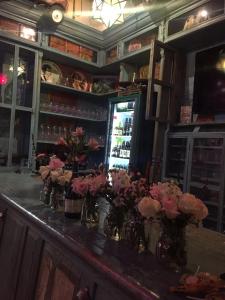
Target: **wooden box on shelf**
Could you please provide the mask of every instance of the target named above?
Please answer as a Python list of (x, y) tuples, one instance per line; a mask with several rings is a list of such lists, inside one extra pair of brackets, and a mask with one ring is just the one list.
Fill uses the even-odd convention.
[(0, 29), (6, 31), (15, 35), (19, 35), (19, 23), (16, 22), (5, 18), (2, 18), (1, 16), (0, 21)]
[(78, 57), (80, 56), (80, 46), (71, 42), (67, 41), (67, 46), (66, 44), (67, 48), (66, 46), (67, 53), (71, 54)]
[(89, 61), (93, 61), (93, 57), (94, 55), (93, 50), (89, 49), (85, 47), (80, 46), (80, 57), (85, 60)]
[(50, 34), (49, 41), (49, 46), (58, 50), (65, 52), (66, 50), (66, 42), (68, 42), (64, 39), (51, 35)]

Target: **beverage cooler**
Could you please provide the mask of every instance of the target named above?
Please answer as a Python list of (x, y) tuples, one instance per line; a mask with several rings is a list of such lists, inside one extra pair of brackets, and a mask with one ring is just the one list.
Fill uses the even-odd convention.
[(110, 98), (109, 101), (108, 133), (107, 137), (105, 162), (109, 170), (110, 169), (123, 169), (127, 170), (129, 166), (130, 167), (137, 167), (137, 161), (139, 148), (140, 136), (139, 132), (140, 130), (140, 118), (142, 110), (141, 99), (141, 94), (136, 94), (134, 95)]

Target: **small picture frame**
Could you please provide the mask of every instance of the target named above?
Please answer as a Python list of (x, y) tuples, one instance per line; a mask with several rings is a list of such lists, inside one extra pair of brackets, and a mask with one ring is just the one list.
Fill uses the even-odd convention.
[(192, 106), (190, 105), (183, 105), (185, 106), (181, 106), (180, 115), (180, 123), (185, 124), (190, 124), (192, 120)]

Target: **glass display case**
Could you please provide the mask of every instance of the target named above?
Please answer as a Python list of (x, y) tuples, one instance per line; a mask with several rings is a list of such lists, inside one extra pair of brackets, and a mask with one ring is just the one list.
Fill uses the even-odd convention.
[(166, 162), (165, 175), (166, 178), (168, 178), (176, 180), (181, 188), (184, 189), (185, 174), (187, 166), (187, 148), (188, 138), (187, 138), (181, 137), (183, 138), (169, 138), (167, 144), (167, 150), (166, 148), (168, 158)]
[(118, 55), (117, 46), (110, 49), (111, 50), (106, 51), (106, 63), (109, 64), (113, 62), (118, 59)]
[(49, 47), (51, 47), (55, 49), (86, 61), (89, 62), (97, 63), (97, 51), (75, 43), (60, 37), (54, 35), (50, 35), (49, 38)]
[(14, 57), (15, 47), (12, 45), (6, 43), (0, 42), (1, 49), (0, 64), (0, 71), (1, 75), (0, 82), (1, 82), (0, 87), (0, 103), (5, 104), (12, 104), (13, 84), (13, 75)]
[(225, 149), (225, 133), (201, 132), (195, 132), (194, 131), (187, 133), (168, 133), (166, 140), (166, 145), (164, 153), (163, 179), (176, 179), (183, 189), (183, 191), (192, 193), (204, 201), (208, 208), (209, 213), (207, 218), (204, 220), (203, 225), (208, 228), (219, 231), (224, 231), (224, 221), (225, 217), (224, 210), (225, 204), (224, 199), (225, 161), (224, 157)]
[(19, 57), (17, 69), (17, 85), (16, 100), (16, 104), (19, 106), (32, 107), (33, 92), (33, 88), (34, 66), (34, 53), (22, 48), (20, 48), (19, 51)]
[(9, 144), (10, 128), (11, 110), (6, 108), (0, 108), (0, 166), (6, 166), (7, 164), (8, 154)]
[(0, 30), (7, 33), (14, 35), (15, 35), (24, 39), (34, 42), (37, 40), (37, 33), (36, 29), (21, 23), (4, 17), (0, 16)]
[(31, 118), (31, 113), (29, 112), (24, 111), (16, 110), (15, 115), (14, 129), (13, 144), (12, 161), (12, 165), (14, 165), (22, 167), (28, 167), (29, 152), (30, 140)]
[(168, 24), (168, 36), (184, 31), (191, 29), (200, 25), (219, 16), (224, 14), (224, 0), (214, 0), (208, 2), (203, 5), (199, 6), (192, 10), (186, 13), (176, 17), (170, 20)]
[(145, 47), (150, 46), (152, 40), (156, 38), (158, 35), (158, 28), (155, 28), (150, 31), (139, 36), (128, 40), (124, 43), (124, 53), (125, 55), (129, 53), (137, 51)]
[(28, 162), (31, 158), (30, 156), (29, 158), (31, 145), (30, 146), (31, 121), (33, 117), (32, 111), (35, 106), (37, 96), (34, 92), (34, 85), (37, 84), (35, 79), (36, 75), (34, 71), (36, 58), (37, 58), (37, 51), (33, 50), (17, 45), (0, 41), (1, 54), (0, 63), (0, 112), (1, 127), (0, 138), (0, 165), (9, 167), (13, 166), (26, 167), (28, 166)]

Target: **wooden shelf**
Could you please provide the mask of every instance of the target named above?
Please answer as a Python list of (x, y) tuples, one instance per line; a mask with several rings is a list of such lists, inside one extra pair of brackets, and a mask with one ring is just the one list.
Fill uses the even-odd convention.
[(175, 48), (180, 49), (187, 52), (197, 50), (202, 48), (207, 47), (213, 44), (218, 44), (220, 40), (221, 42), (224, 41), (224, 37), (223, 30), (220, 30), (225, 23), (225, 15), (222, 15), (210, 20), (192, 28), (188, 30), (178, 32), (167, 37), (164, 42), (170, 45)]
[[(57, 140), (55, 141), (45, 140), (39, 139), (38, 138), (37, 143), (42, 144), (58, 145), (57, 144)], [(100, 145), (99, 148), (101, 148), (101, 149), (106, 147), (104, 145)]]
[(58, 50), (48, 46), (47, 46), (43, 48), (44, 59), (46, 59), (57, 62), (63, 64), (70, 64), (68, 65), (75, 67), (73, 68), (85, 70), (89, 72), (92, 72), (96, 74), (100, 72), (100, 69), (97, 63), (92, 62), (81, 59), (80, 58), (69, 54), (65, 52), (62, 52)]
[(190, 187), (202, 188), (203, 187), (206, 185), (209, 189), (214, 191), (219, 192), (220, 190), (220, 186), (216, 186), (211, 184), (207, 184), (196, 182), (191, 181), (190, 183)]
[(105, 97), (112, 96), (118, 93), (118, 91), (113, 91), (106, 93), (99, 94), (90, 92), (82, 91), (83, 90), (78, 90), (72, 87), (68, 87), (63, 85), (55, 84), (42, 81), (41, 83), (41, 87), (43, 88), (50, 89), (57, 91), (65, 92), (68, 93), (76, 95), (81, 95), (87, 97)]
[(88, 118), (82, 117), (66, 114), (59, 113), (48, 111), (44, 111), (40, 110), (41, 115), (42, 114), (45, 114), (59, 117), (68, 118), (77, 119), (86, 121), (95, 122), (106, 122), (106, 120), (99, 120)]
[(193, 146), (193, 149), (203, 149), (212, 150), (210, 149), (214, 150), (212, 149), (216, 150), (219, 149), (217, 150), (222, 150), (223, 149), (222, 146)]
[(126, 54), (113, 62), (105, 65), (101, 67), (101, 72), (103, 73), (118, 74), (120, 71), (120, 65), (121, 63), (125, 63), (132, 64), (138, 67), (149, 64), (150, 52), (150, 45), (148, 45), (136, 51), (131, 52)]

